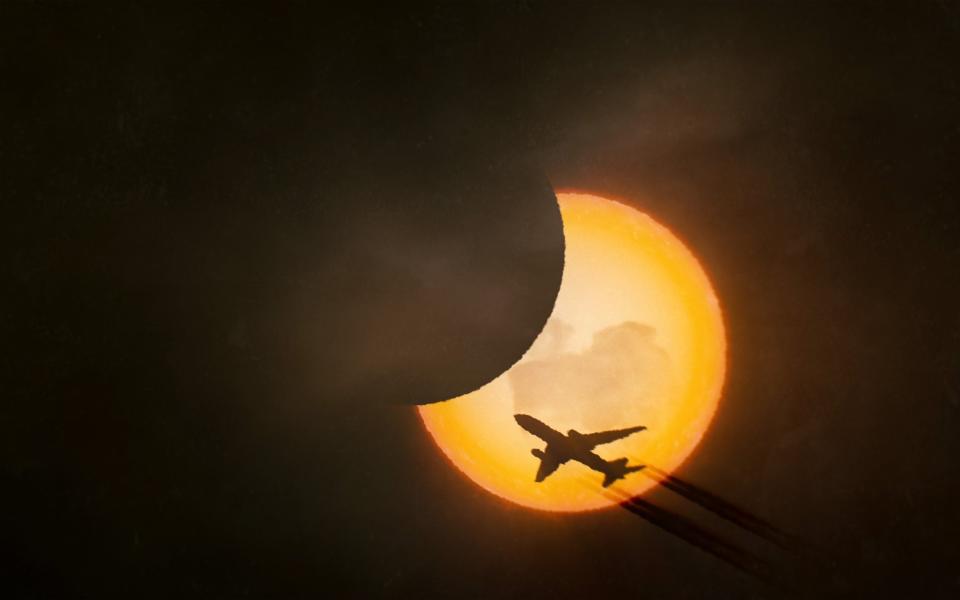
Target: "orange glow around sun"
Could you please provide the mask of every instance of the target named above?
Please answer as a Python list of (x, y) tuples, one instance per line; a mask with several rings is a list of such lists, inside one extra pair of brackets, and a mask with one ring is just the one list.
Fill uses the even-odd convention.
[[(545, 446), (542, 441), (518, 427), (512, 415), (527, 412), (562, 433), (572, 428), (584, 433), (645, 424), (649, 429), (594, 450), (606, 460), (628, 457), (631, 464), (649, 464), (670, 473), (691, 454), (704, 434), (717, 408), (725, 375), (726, 343), (721, 311), (710, 282), (697, 260), (678, 238), (647, 215), (624, 204), (589, 194), (559, 193), (566, 246), (563, 279), (551, 320), (522, 359), (498, 378), (474, 392), (447, 401), (417, 408), (424, 424), (445, 456), (472, 481), (502, 498), (527, 507), (553, 511), (581, 511), (605, 507), (617, 501), (600, 493), (602, 475), (571, 460), (540, 484), (533, 481), (539, 462), (529, 451)], [(642, 474), (631, 474), (618, 483), (618, 488), (636, 496), (656, 484)], [(583, 484), (585, 478), (596, 483), (592, 488)]]

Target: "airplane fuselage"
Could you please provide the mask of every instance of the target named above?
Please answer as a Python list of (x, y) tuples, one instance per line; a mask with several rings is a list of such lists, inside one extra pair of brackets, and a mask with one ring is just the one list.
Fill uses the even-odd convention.
[(580, 462), (594, 470), (603, 471), (608, 462), (595, 453), (570, 439), (564, 436), (559, 439), (548, 443), (544, 451), (548, 454), (553, 453), (557, 458), (559, 463), (563, 464), (571, 460)]

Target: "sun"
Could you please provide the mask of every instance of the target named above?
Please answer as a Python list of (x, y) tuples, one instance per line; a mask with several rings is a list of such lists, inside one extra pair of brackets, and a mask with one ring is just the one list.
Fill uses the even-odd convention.
[[(594, 450), (606, 460), (628, 457), (631, 464), (649, 464), (668, 472), (677, 468), (697, 446), (715, 413), (722, 390), (726, 365), (726, 338), (719, 304), (707, 275), (691, 251), (674, 234), (647, 215), (623, 203), (584, 193), (559, 193), (558, 197), (566, 243), (563, 278), (551, 319), (523, 358), (491, 383), (471, 393), (447, 401), (417, 408), (426, 428), (447, 458), (477, 485), (509, 501), (532, 508), (554, 511), (584, 511), (612, 505), (615, 501), (599, 493), (602, 475), (571, 460), (540, 484), (533, 480), (539, 464), (530, 449), (544, 447), (541, 441), (517, 426), (513, 414), (528, 413), (563, 433), (572, 428), (584, 433), (644, 424), (649, 429)], [(636, 496), (656, 484), (650, 478), (634, 473), (620, 482), (619, 488)]]

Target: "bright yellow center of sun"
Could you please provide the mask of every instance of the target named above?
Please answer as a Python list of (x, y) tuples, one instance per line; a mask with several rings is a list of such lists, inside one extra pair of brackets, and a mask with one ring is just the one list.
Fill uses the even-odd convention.
[[(649, 429), (609, 444), (597, 446), (594, 451), (607, 461), (626, 456), (631, 464), (648, 464), (670, 473), (690, 455), (704, 434), (717, 407), (725, 373), (725, 334), (717, 298), (701, 265), (678, 238), (647, 215), (618, 202), (587, 194), (559, 193), (558, 197), (566, 243), (564, 272), (555, 307), (548, 324), (522, 359), (497, 379), (470, 394), (417, 409), (427, 429), (448, 459), (475, 483), (504, 499), (532, 508), (555, 511), (581, 511), (605, 507), (617, 501), (601, 494), (602, 475), (575, 461), (567, 462), (540, 484), (533, 481), (540, 461), (530, 451), (545, 446), (541, 440), (516, 425), (513, 414), (528, 413), (563, 434), (572, 428), (582, 433), (644, 425)], [(636, 496), (656, 484), (641, 472), (628, 474), (617, 487)]]

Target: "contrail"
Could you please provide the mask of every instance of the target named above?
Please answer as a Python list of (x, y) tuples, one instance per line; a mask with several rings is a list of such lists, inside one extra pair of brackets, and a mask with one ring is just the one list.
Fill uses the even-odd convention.
[(648, 464), (643, 473), (664, 487), (693, 502), (726, 520), (784, 549), (798, 552), (798, 542), (794, 537), (781, 531), (769, 523), (759, 518), (706, 490)]
[(604, 490), (599, 490), (583, 478), (583, 484), (610, 499), (618, 502), (619, 506), (628, 512), (648, 522), (744, 572), (768, 583), (771, 583), (771, 569), (766, 563), (739, 547), (727, 541), (680, 515), (655, 505), (638, 497), (631, 497), (629, 493), (615, 487)]

